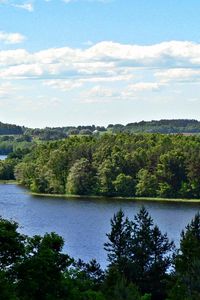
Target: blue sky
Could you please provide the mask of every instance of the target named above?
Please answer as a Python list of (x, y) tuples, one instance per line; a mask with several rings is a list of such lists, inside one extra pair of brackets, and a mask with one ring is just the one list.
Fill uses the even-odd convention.
[(199, 119), (200, 101), (200, 25), (199, 17), (200, 5), (199, 0), (169, 0), (165, 1), (155, 0), (52, 0), (19, 1), (11, 0), (0, 0), (0, 121), (34, 127), (57, 126), (89, 124), (106, 125), (110, 123), (120, 123), (124, 124), (135, 121), (168, 118), (192, 118)]

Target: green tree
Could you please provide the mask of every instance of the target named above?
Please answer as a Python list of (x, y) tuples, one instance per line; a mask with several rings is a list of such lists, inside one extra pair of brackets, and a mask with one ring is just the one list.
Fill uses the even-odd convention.
[(138, 289), (135, 285), (131, 283), (127, 284), (127, 283), (123, 276), (120, 280), (117, 280), (113, 289), (113, 299), (120, 300), (133, 300), (131, 299), (137, 300), (141, 300), (141, 296)]
[(33, 162), (28, 162), (28, 163), (24, 161), (19, 163), (15, 166), (14, 173), (14, 175), (16, 179), (19, 183), (28, 187), (29, 189), (32, 182), (34, 177), (35, 177), (35, 166)]
[(123, 276), (127, 283), (133, 283), (137, 285), (142, 293), (152, 293), (152, 299), (160, 300), (165, 299), (166, 293), (166, 281), (168, 277), (167, 273), (172, 261), (172, 252), (174, 248), (173, 242), (170, 242), (166, 234), (162, 234), (157, 226), (154, 226), (153, 221), (146, 209), (143, 207), (135, 217), (133, 221), (129, 221), (127, 217), (125, 220), (124, 213), (120, 210), (111, 221), (111, 233), (107, 234), (109, 242), (104, 245), (105, 250), (108, 252), (108, 259), (110, 263), (110, 266), (108, 270), (108, 278), (112, 278), (116, 271), (121, 276)]
[(13, 180), (14, 178), (14, 168), (17, 163), (18, 162), (14, 159), (7, 159), (3, 161), (0, 161), (0, 180)]
[(103, 161), (103, 163), (99, 166), (98, 171), (98, 185), (99, 183), (98, 192), (101, 194), (107, 196), (111, 196), (115, 195), (115, 190), (113, 184), (115, 177), (116, 171), (110, 159), (107, 159)]
[(149, 171), (145, 169), (141, 169), (138, 173), (137, 178), (138, 181), (136, 185), (136, 194), (137, 196), (150, 197), (155, 197), (156, 195), (157, 184), (157, 180), (155, 175), (150, 173)]
[(187, 186), (187, 191), (186, 196), (198, 198), (200, 198), (200, 163), (199, 165), (200, 157), (200, 151), (199, 147), (195, 147), (195, 149), (191, 149), (193, 150), (189, 152), (188, 155), (186, 162), (187, 174), (188, 181)]
[(51, 151), (47, 166), (49, 171), (48, 175), (49, 181), (49, 188), (52, 193), (56, 193), (63, 194), (65, 193), (65, 189), (66, 179), (68, 167), (68, 157), (63, 149), (59, 150), (55, 150)]
[(15, 268), (16, 264), (21, 262), (24, 256), (25, 252), (25, 245), (26, 237), (18, 232), (18, 225), (16, 222), (7, 220), (0, 217), (0, 299), (5, 300), (17, 300), (15, 293), (14, 283), (16, 279)]
[(143, 206), (138, 214), (134, 217), (133, 224), (132, 240), (131, 251), (131, 259), (132, 269), (129, 276), (133, 276), (132, 279), (138, 285), (142, 292), (152, 293), (152, 299), (159, 299), (157, 300), (165, 299), (166, 293), (166, 281), (168, 276), (167, 272), (172, 262), (172, 256), (174, 248), (174, 243), (169, 241), (167, 234), (162, 234), (158, 227), (154, 225), (153, 220), (147, 211)]
[(124, 173), (120, 173), (113, 182), (113, 185), (117, 195), (120, 196), (134, 196), (134, 183), (133, 178), (129, 175), (125, 175)]
[(180, 249), (175, 261), (175, 268), (176, 284), (172, 290), (170, 299), (177, 300), (193, 300), (200, 299), (200, 214), (197, 213), (191, 223), (187, 225), (186, 230), (181, 233)]
[(77, 160), (71, 168), (68, 175), (67, 180), (66, 189), (67, 193), (79, 195), (83, 195), (92, 194), (95, 190), (95, 173), (93, 168), (88, 160), (84, 158), (79, 159), (81, 160)]
[(182, 184), (186, 179), (186, 168), (183, 154), (181, 152), (175, 151), (171, 151), (169, 152), (161, 155), (160, 158), (159, 163), (157, 167), (157, 179), (159, 183), (159, 187), (157, 191), (158, 196), (163, 197), (175, 197), (179, 196), (179, 192), (182, 186)]
[(111, 220), (111, 232), (107, 234), (108, 240), (108, 242), (104, 244), (104, 249), (108, 252), (107, 257), (108, 255), (108, 260), (111, 266), (113, 265), (117, 268), (119, 273), (124, 274), (124, 269), (126, 266), (127, 262), (129, 258), (129, 245), (131, 237), (131, 227), (128, 218), (125, 218), (124, 214), (122, 210), (119, 210), (114, 216)]
[(16, 262), (21, 260), (25, 252), (25, 247), (24, 245), (26, 238), (25, 236), (21, 234), (17, 231), (18, 227), (17, 223), (13, 221), (9, 221), (5, 219), (1, 218), (0, 221), (0, 270), (3, 270), (2, 271), (11, 269)]
[(0, 299), (5, 300), (17, 300), (17, 298), (15, 292), (13, 280), (10, 279), (6, 271), (4, 271), (0, 270)]
[(29, 238), (28, 243), (26, 249), (27, 253), (22, 262), (16, 266), (17, 278), (16, 288), (17, 294), (20, 300), (55, 300), (57, 299), (62, 300), (66, 299), (67, 295), (67, 291), (65, 285), (64, 276), (64, 272), (71, 263), (72, 262), (68, 255), (62, 253), (62, 248), (64, 243), (62, 238), (54, 233), (49, 234), (45, 234), (44, 237), (36, 236)]

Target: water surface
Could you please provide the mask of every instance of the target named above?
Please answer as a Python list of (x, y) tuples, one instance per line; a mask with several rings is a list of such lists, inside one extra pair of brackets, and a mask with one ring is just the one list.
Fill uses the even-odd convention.
[(5, 160), (7, 157), (7, 155), (0, 155), (0, 160)]
[(28, 235), (41, 234), (53, 231), (63, 236), (65, 240), (65, 246), (64, 250), (73, 257), (82, 259), (86, 261), (95, 258), (99, 261), (104, 268), (106, 265), (106, 254), (103, 249), (103, 245), (106, 240), (106, 233), (110, 231), (110, 219), (121, 207), (124, 211), (131, 219), (144, 204), (153, 218), (163, 232), (167, 232), (169, 237), (174, 240), (177, 245), (179, 244), (179, 237), (182, 230), (200, 208), (200, 204), (196, 203), (169, 203), (147, 202), (141, 202), (126, 200), (115, 200), (111, 199), (105, 200), (93, 199), (65, 199), (59, 198), (37, 197), (29, 195), (26, 190), (13, 184), (9, 185), (4, 184), (0, 184), (0, 215), (5, 218), (11, 218), (20, 224), (20, 231)]

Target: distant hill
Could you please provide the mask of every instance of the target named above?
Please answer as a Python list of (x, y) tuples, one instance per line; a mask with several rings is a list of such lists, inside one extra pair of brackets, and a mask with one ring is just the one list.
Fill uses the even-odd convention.
[(9, 124), (4, 123), (0, 122), (0, 135), (19, 135), (23, 134), (23, 127), (15, 125)]
[(126, 124), (128, 125), (116, 124), (109, 124), (107, 127), (101, 126), (90, 125), (86, 126), (76, 126), (54, 127), (47, 127), (43, 129), (35, 128), (26, 128), (22, 126), (7, 124), (0, 122), (0, 135), (23, 135), (35, 138), (39, 138), (41, 140), (53, 140), (65, 138), (69, 135), (90, 135), (94, 133), (108, 132), (115, 133), (123, 132), (136, 133), (152, 133), (175, 134), (196, 134), (200, 133), (200, 121), (195, 120), (191, 119), (165, 119), (157, 121), (155, 120), (149, 121), (143, 121)]
[(113, 125), (112, 124), (108, 125), (108, 129), (110, 129), (113, 133), (120, 132), (141, 133), (153, 133), (174, 134), (180, 133), (185, 134), (191, 134), (200, 133), (200, 122), (196, 120), (182, 119), (170, 119), (172, 120), (162, 119), (164, 120), (154, 121), (156, 120), (149, 121), (145, 121), (130, 123), (126, 125), (117, 124)]

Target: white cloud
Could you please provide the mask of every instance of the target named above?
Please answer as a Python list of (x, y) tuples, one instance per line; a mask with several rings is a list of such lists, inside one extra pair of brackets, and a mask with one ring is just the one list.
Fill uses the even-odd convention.
[(146, 92), (154, 92), (158, 91), (163, 87), (168, 85), (166, 83), (158, 82), (138, 82), (134, 84), (129, 84), (121, 93), (121, 98), (128, 99), (133, 99), (139, 93), (141, 97), (141, 93)]
[[(108, 3), (114, 1), (112, 0), (61, 0), (66, 3), (77, 2), (93, 2)], [(44, 1), (48, 2), (51, 0), (46, 0)]]
[(113, 95), (113, 91), (111, 89), (100, 87), (102, 86), (95, 86), (86, 93), (86, 96), (91, 98), (92, 97), (98, 97), (96, 98), (103, 97), (112, 97)]
[(187, 99), (188, 102), (193, 102), (191, 103), (200, 102), (200, 98), (196, 97), (192, 98)]
[(200, 69), (182, 68), (175, 68), (162, 71), (164, 70), (155, 73), (155, 75), (160, 81), (165, 82), (173, 81), (178, 82), (193, 82), (197, 80), (200, 80)]
[(15, 4), (11, 4), (12, 6), (17, 8), (25, 10), (29, 12), (33, 12), (34, 10), (34, 8), (33, 3), (29, 2), (30, 3)]
[[(137, 93), (148, 91), (159, 91), (163, 86), (168, 87), (171, 83), (184, 81), (188, 83), (200, 80), (200, 44), (196, 44), (192, 42), (171, 41), (149, 46), (131, 45), (127, 45), (111, 42), (104, 42), (98, 43), (85, 49), (75, 49), (67, 47), (48, 49), (31, 53), (23, 49), (0, 51), (0, 79), (14, 80), (21, 79), (39, 79), (43, 81), (43, 84), (51, 88), (55, 88), (65, 92), (75, 89), (79, 90), (84, 89), (85, 93), (84, 99), (88, 98), (92, 99), (87, 101), (94, 101), (94, 99), (131, 97)], [(119, 88), (118, 93), (114, 92), (115, 88)]]
[(0, 4), (8, 5), (8, 6), (16, 8), (25, 10), (29, 12), (33, 12), (34, 10), (33, 1), (35, 0), (26, 2), (11, 0), (0, 0)]
[(8, 50), (0, 51), (0, 72), (1, 70), (5, 70), (10, 66), (15, 66), (23, 64), (27, 64), (28, 65), (31, 61), (31, 54), (29, 54), (26, 50), (22, 49), (18, 49), (14, 50)]
[(140, 83), (136, 83), (128, 86), (128, 90), (131, 92), (135, 92), (150, 91), (155, 91), (160, 89), (163, 85), (163, 84), (156, 82), (138, 82)]
[(74, 81), (66, 80), (46, 80), (45, 82), (44, 80), (44, 85), (59, 89), (60, 90), (64, 92), (67, 91), (71, 90), (75, 88), (78, 88), (82, 86), (82, 83)]
[[(149, 46), (126, 45), (110, 42), (102, 42), (95, 45), (84, 50), (78, 49), (73, 49), (68, 47), (49, 49), (33, 53), (30, 53), (23, 49), (3, 51), (0, 52), (0, 66), (6, 65), (6, 69), (10, 75), (12, 74), (12, 70), (14, 70), (14, 76), (17, 76), (17, 68), (20, 76), (21, 72), (21, 65), (33, 65), (40, 66), (42, 72), (39, 72), (38, 76), (42, 77), (48, 75), (64, 76), (67, 71), (67, 76), (79, 76), (84, 78), (91, 77), (103, 77), (103, 78), (126, 75), (127, 76), (132, 74), (137, 70), (142, 68), (147, 69), (155, 68), (167, 70), (181, 67), (182, 69), (190, 67), (192, 69), (199, 67), (200, 69), (200, 44), (195, 44), (191, 42), (183, 42), (173, 41)], [(16, 68), (10, 70), (7, 70), (9, 65), (12, 68), (12, 63)], [(30, 76), (30, 68), (27, 66), (27, 72)], [(25, 66), (22, 67), (26, 70)]]
[(25, 40), (25, 36), (21, 35), (23, 34), (17, 33), (8, 33), (1, 31), (0, 32), (0, 41), (1, 41), (7, 44), (15, 44), (23, 42)]
[(88, 46), (93, 46), (95, 44), (90, 40), (89, 40), (85, 42), (84, 41), (83, 45)]
[[(33, 12), (34, 11), (34, 7), (33, 3), (36, 1), (34, 0), (26, 2), (19, 1), (15, 0), (0, 0), (0, 4), (9, 5), (9, 6), (25, 10), (29, 12)], [(63, 2), (67, 4), (74, 2), (88, 2), (93, 3), (97, 2), (107, 4), (105, 3), (109, 3), (114, 1), (116, 0), (60, 0), (60, 2)], [(43, 0), (44, 2), (49, 3), (53, 1), (54, 0)]]
[(17, 88), (13, 86), (10, 82), (3, 82), (5, 83), (1, 83), (0, 86), (0, 99), (4, 99), (9, 97), (13, 95), (13, 94), (17, 89)]
[(110, 88), (106, 88), (98, 85), (99, 86), (94, 86), (94, 87), (82, 93), (81, 98), (82, 99), (81, 102), (86, 103), (110, 102), (114, 97), (115, 99), (119, 97), (119, 93), (117, 91)]

